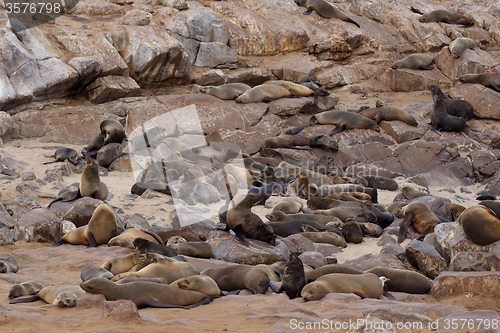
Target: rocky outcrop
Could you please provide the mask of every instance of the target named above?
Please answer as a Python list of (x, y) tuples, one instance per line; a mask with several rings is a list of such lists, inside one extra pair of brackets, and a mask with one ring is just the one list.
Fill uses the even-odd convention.
[(467, 101), (474, 107), (474, 115), (480, 118), (500, 119), (500, 93), (497, 92), (491, 89), (479, 84), (461, 83), (457, 81), (450, 90), (450, 97), (457, 99), (462, 99)]
[(498, 64), (498, 62), (493, 59), (490, 54), (477, 48), (473, 49), (475, 50), (466, 49), (460, 57), (456, 59), (451, 55), (448, 47), (444, 47), (440, 53), (434, 58), (434, 62), (437, 68), (439, 68), (442, 73), (452, 81), (464, 74), (475, 74), (482, 73)]
[(33, 241), (46, 242), (57, 242), (62, 236), (62, 224), (59, 218), (47, 210), (41, 208), (37, 208), (29, 212), (19, 219), (14, 229), (14, 240), (25, 240), (29, 242)]
[(500, 288), (500, 273), (496, 272), (442, 272), (434, 281), (432, 292), (433, 296), (439, 299), (443, 297), (462, 295), (466, 294), (477, 295), (481, 295), (498, 296)]
[(399, 92), (405, 92), (427, 90), (429, 85), (437, 85), (443, 89), (451, 87), (452, 82), (437, 69), (429, 70), (400, 69), (394, 70), (389, 68), (377, 78), (380, 82), (394, 91)]

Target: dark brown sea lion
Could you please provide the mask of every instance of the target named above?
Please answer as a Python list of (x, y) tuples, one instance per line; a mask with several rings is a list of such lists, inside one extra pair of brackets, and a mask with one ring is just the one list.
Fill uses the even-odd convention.
[(249, 193), (241, 202), (227, 211), (227, 227), (235, 232), (237, 239), (244, 245), (249, 246), (249, 243), (246, 237), (259, 240), (275, 245), (276, 237), (276, 232), (268, 225), (263, 222), (259, 216), (251, 212), (251, 207), (257, 202), (261, 200), (263, 196), (262, 193), (256, 194)]
[[(450, 98), (445, 94), (442, 91), (437, 85), (432, 85), (428, 87), (433, 95), (439, 95), (443, 99), (446, 111), (450, 115), (463, 118), (466, 120), (472, 119), (474, 116), (474, 110), (471, 104), (464, 100), (455, 100)], [(433, 124), (435, 120), (431, 119)]]
[(172, 286), (164, 284), (140, 281), (136, 281), (123, 284), (118, 284), (106, 279), (99, 278), (95, 278), (80, 284), (81, 288), (87, 292), (94, 294), (103, 294), (108, 301), (127, 300), (133, 301), (139, 309), (147, 307), (176, 308), (191, 308), (200, 305), (209, 303), (211, 299), (206, 295), (196, 291), (188, 290), (184, 290), (176, 286)]
[(397, 269), (385, 267), (375, 267), (364, 272), (369, 273), (373, 273), (380, 277), (385, 277), (388, 279), (385, 283), (389, 291), (409, 293), (410, 294), (426, 294), (431, 290), (433, 285), (432, 280), (417, 272), (401, 269)]
[(149, 240), (141, 238), (137, 238), (133, 240), (134, 249), (135, 248), (138, 252), (142, 253), (146, 253), (151, 252), (160, 254), (168, 257), (172, 257), (177, 255), (176, 251), (170, 247), (168, 247), (164, 245), (149, 241)]
[(292, 220), (294, 221), (276, 222), (268, 222), (267, 224), (271, 226), (276, 232), (279, 236), (283, 237), (287, 237), (291, 235), (303, 232), (302, 226), (307, 225), (312, 227), (319, 231), (328, 231), (340, 234), (339, 230), (335, 228), (317, 223), (312, 221), (304, 220)]
[(290, 299), (293, 299), (299, 297), (302, 289), (306, 284), (306, 282), (303, 263), (302, 262), (296, 253), (291, 253), (290, 256), (289, 261), (284, 271), (282, 279), (282, 287), (285, 292)]
[(492, 89), (500, 93), (500, 73), (486, 72), (487, 73), (475, 74), (466, 74), (461, 76), (456, 80), (463, 83), (476, 83)]
[(330, 135), (340, 132), (344, 129), (362, 128), (363, 129), (371, 129), (379, 132), (380, 130), (376, 122), (370, 119), (354, 113), (346, 111), (325, 111), (311, 117), (310, 121), (310, 125), (313, 126), (317, 123), (322, 124), (330, 124), (338, 126), (327, 135)]
[(460, 216), (458, 220), (463, 229), (466, 236), (474, 243), (480, 245), (487, 245), (500, 240), (500, 221), (495, 213), (488, 207), (481, 205), (473, 206), (466, 209)]
[(210, 276), (211, 278), (215, 280), (220, 290), (227, 291), (232, 291), (242, 289), (247, 289), (251, 291), (255, 294), (264, 294), (269, 287), (270, 279), (266, 272), (260, 268), (248, 265), (232, 265), (224, 267), (214, 268), (209, 268), (202, 271), (201, 274)]
[(466, 126), (466, 120), (460, 117), (449, 115), (446, 110), (445, 102), (443, 97), (437, 94), (433, 94), (434, 104), (432, 110), (431, 116), (433, 127), (433, 131), (441, 135), (439, 131), (456, 132), (460, 132), (464, 130)]
[(125, 137), (125, 130), (119, 121), (113, 119), (109, 119), (101, 122), (100, 127), (101, 133), (104, 139), (103, 146), (104, 146), (110, 143), (121, 143)]
[(421, 69), (426, 70), (430, 70), (434, 68), (434, 66), (432, 66), (433, 60), (431, 56), (427, 54), (423, 53), (416, 53), (408, 56), (401, 60), (395, 61), (391, 67), (391, 68), (395, 70), (404, 68), (416, 70)]
[(364, 273), (364, 269), (360, 267), (354, 265), (344, 264), (329, 264), (306, 272), (305, 275), (307, 280), (311, 279), (315, 280), (324, 275), (336, 273), (351, 274), (360, 274)]
[(445, 10), (436, 10), (429, 13), (423, 14), (419, 19), (419, 21), (424, 23), (435, 22), (441, 22), (453, 24), (460, 24), (468, 27), (474, 25), (474, 21), (472, 19), (465, 16), (461, 14)]
[(306, 7), (307, 11), (303, 13), (307, 15), (312, 13), (313, 10), (317, 12), (319, 16), (330, 19), (331, 18), (337, 18), (343, 21), (345, 21), (356, 25), (359, 29), (360, 25), (348, 17), (343, 13), (337, 9), (332, 5), (326, 1), (322, 0), (294, 0), (297, 5), (300, 6)]
[(369, 108), (362, 111), (359, 114), (370, 119), (374, 120), (378, 123), (383, 120), (387, 121), (398, 120), (402, 121), (412, 126), (417, 126), (418, 124), (416, 120), (412, 115), (405, 111), (398, 108), (387, 106), (380, 106), (382, 107)]
[(342, 232), (347, 242), (351, 242), (357, 244), (361, 243), (363, 239), (363, 232), (361, 228), (358, 223), (354, 221), (350, 221), (350, 222), (345, 223), (343, 227), (342, 228)]
[(266, 139), (260, 149), (267, 148), (280, 148), (303, 149), (311, 149), (311, 139), (303, 135), (293, 135), (283, 134), (276, 137)]
[(401, 223), (400, 227), (400, 231), (398, 237), (398, 243), (403, 242), (406, 237), (407, 230), (409, 225), (412, 224), (416, 231), (422, 235), (422, 237), (429, 233), (433, 232), (436, 225), (440, 224), (440, 220), (426, 204), (416, 201), (418, 202), (413, 202), (399, 209), (397, 216), (400, 217), (404, 217), (404, 219)]
[(455, 59), (456, 58), (460, 57), (465, 50), (468, 49), (474, 49), (475, 47), (475, 41), (469, 38), (465, 38), (461, 37), (463, 38), (458, 38), (452, 41), (449, 46), (449, 50)]
[(51, 157), (52, 157), (56, 159), (53, 161), (45, 162), (41, 164), (45, 164), (44, 165), (61, 161), (65, 161), (66, 160), (70, 161), (74, 165), (78, 164), (79, 156), (78, 152), (72, 148), (60, 147), (55, 152)]

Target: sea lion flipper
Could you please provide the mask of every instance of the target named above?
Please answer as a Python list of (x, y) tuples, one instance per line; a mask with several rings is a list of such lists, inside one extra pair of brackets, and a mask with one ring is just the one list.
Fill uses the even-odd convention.
[(311, 147), (307, 146), (300, 146), (290, 145), (289, 148), (293, 149), (308, 150), (312, 149)]
[(9, 304), (24, 303), (34, 302), (40, 299), (38, 295), (33, 295), (29, 296), (20, 298), (12, 299), (10, 302), (9, 300)]
[(308, 8), (307, 11), (303, 12), (303, 15), (308, 15), (312, 14), (313, 10), (313, 8)]
[(96, 191), (92, 193), (90, 197), (92, 198), (101, 200), (101, 196), (100, 195), (99, 190), (96, 190)]
[(295, 135), (299, 133), (303, 130), (304, 130), (305, 126), (298, 126), (300, 127), (296, 127), (289, 130), (284, 133), (290, 135)]
[(346, 21), (355, 25), (359, 28), (360, 28), (360, 25), (356, 22), (353, 20), (349, 18), (346, 20)]
[(96, 247), (97, 245), (95, 238), (92, 233), (89, 233), (88, 236), (88, 243), (87, 247)]
[(54, 161), (50, 161), (42, 163), (44, 165), (50, 164), (58, 162), (58, 160), (52, 160)]
[(500, 92), (500, 87), (499, 87), (495, 84), (494, 83), (490, 83), (490, 87), (494, 90), (498, 92)]
[(374, 236), (372, 232), (365, 226), (360, 225), (362, 231), (364, 235), (370, 236)]
[(430, 65), (428, 66), (420, 66), (420, 69), (425, 70), (430, 70), (434, 69), (434, 66)]
[(65, 243), (61, 238), (60, 240), (54, 243), (51, 247), (57, 247)]
[(367, 296), (363, 293), (358, 291), (353, 293), (362, 298), (363, 299), (367, 298)]
[(327, 135), (331, 136), (330, 135), (341, 132), (344, 128), (344, 125), (340, 125), (342, 126), (338, 126), (327, 134)]
[(318, 97), (315, 93), (313, 96), (314, 104), (317, 105), (318, 105), (319, 101)]
[(406, 237), (407, 230), (412, 221), (413, 215), (413, 213), (411, 213), (407, 212), (403, 220), (400, 225), (400, 229), (398, 237), (398, 244), (402, 243)]
[(395, 297), (393, 295), (386, 291), (384, 291), (382, 295), (383, 296), (389, 299), (394, 300), (395, 300)]
[(184, 306), (174, 305), (163, 303), (150, 299), (146, 299), (144, 300), (138, 301), (136, 304), (138, 309), (140, 309), (148, 307), (167, 308), (188, 308)]
[(249, 243), (245, 234), (236, 234), (235, 236), (238, 241), (242, 244), (248, 247), (249, 247)]
[(282, 285), (280, 286), (276, 285), (274, 281), (270, 281), (269, 284), (269, 286), (274, 293), (279, 293), (283, 291), (283, 287)]
[(69, 202), (75, 200), (79, 198), (80, 198), (84, 197), (82, 196), (79, 188), (78, 188), (77, 192), (74, 197), (67, 199), (64, 200), (60, 199), (62, 200), (58, 200), (56, 201)]

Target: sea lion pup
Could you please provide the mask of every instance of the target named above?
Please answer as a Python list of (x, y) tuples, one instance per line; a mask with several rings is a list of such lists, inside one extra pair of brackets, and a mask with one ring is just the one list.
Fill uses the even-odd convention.
[(89, 265), (90, 266), (85, 266), (82, 271), (80, 276), (82, 281), (84, 282), (93, 278), (99, 277), (102, 278), (110, 279), (114, 277), (114, 273), (113, 275), (110, 271), (101, 267)]
[(15, 257), (11, 256), (6, 256), (4, 257), (0, 257), (0, 273), (16, 273), (19, 269), (19, 263), (17, 259)]
[[(365, 193), (369, 195), (373, 203), (377, 203), (378, 199), (378, 192), (376, 188), (367, 187), (355, 184), (336, 184), (334, 185), (323, 185), (318, 188), (318, 192), (317, 196), (321, 197), (325, 197), (331, 194), (335, 194), (335, 193), (344, 195), (349, 194), (353, 192), (358, 192)], [(366, 200), (365, 198), (360, 200)]]
[(132, 241), (134, 247), (138, 252), (143, 253), (151, 252), (160, 254), (165, 256), (172, 257), (177, 255), (176, 251), (172, 248), (164, 245), (141, 238), (137, 238)]
[(464, 130), (466, 126), (466, 120), (460, 117), (449, 115), (446, 110), (444, 99), (443, 97), (439, 95), (433, 94), (434, 102), (432, 110), (431, 117), (433, 125), (433, 131), (441, 135), (440, 131), (455, 132), (460, 132)]
[(454, 58), (457, 58), (461, 56), (463, 52), (467, 49), (474, 49), (476, 46), (474, 40), (473, 40), (469, 38), (465, 38), (461, 37), (454, 40), (450, 43), (449, 48), (450, 53), (452, 54)]
[(280, 222), (296, 220), (300, 219), (305, 220), (312, 221), (322, 225), (325, 225), (330, 222), (338, 223), (342, 222), (338, 218), (331, 216), (326, 216), (314, 214), (286, 214), (280, 211), (274, 211), (269, 214), (265, 215), (271, 222)]
[(16, 284), (14, 285), (10, 288), (8, 298), (10, 299), (17, 298), (21, 296), (33, 295), (39, 292), (44, 286), (40, 283), (33, 281), (29, 281), (20, 284)]
[(217, 86), (206, 86), (199, 89), (201, 93), (209, 94), (218, 98), (225, 100), (234, 100), (246, 91), (252, 88), (244, 83), (230, 83)]
[(112, 281), (117, 281), (123, 278), (131, 275), (140, 277), (157, 278), (164, 278), (169, 284), (178, 279), (193, 275), (199, 275), (200, 273), (198, 269), (193, 265), (187, 262), (176, 261), (172, 261), (167, 259), (161, 259), (156, 262), (154, 262), (135, 272), (126, 272), (115, 275)]
[(256, 194), (248, 193), (243, 200), (227, 211), (227, 221), (226, 230), (231, 229), (235, 233), (236, 239), (246, 246), (250, 246), (247, 237), (269, 243), (274, 246), (276, 239), (276, 232), (269, 226), (265, 224), (259, 216), (251, 212), (251, 207), (257, 202), (262, 199), (262, 193)]
[(302, 6), (307, 8), (307, 11), (302, 14), (308, 15), (311, 14), (313, 10), (317, 12), (319, 16), (330, 19), (331, 18), (337, 18), (343, 21), (345, 21), (356, 25), (359, 29), (360, 25), (348, 17), (329, 3), (323, 0), (294, 0), (298, 6)]
[(195, 291), (200, 292), (209, 296), (219, 296), (221, 293), (221, 291), (217, 285), (217, 284), (212, 278), (207, 275), (195, 275), (179, 279), (175, 281), (170, 284), (172, 286), (177, 286), (184, 290), (191, 290)]
[(488, 245), (499, 240), (500, 240), (500, 221), (495, 213), (490, 208), (480, 205), (472, 206), (468, 208), (462, 213), (458, 219), (458, 221), (462, 227), (466, 236), (474, 243), (480, 245)]
[(236, 103), (253, 103), (266, 102), (284, 97), (288, 97), (292, 95), (290, 91), (285, 88), (281, 86), (275, 85), (260, 85), (250, 89), (246, 91), (236, 99)]
[(475, 74), (466, 74), (461, 76), (456, 80), (463, 83), (473, 83), (480, 84), (484, 86), (492, 89), (500, 93), (500, 73), (486, 72), (487, 73)]
[(354, 265), (346, 264), (328, 264), (330, 265), (325, 265), (315, 269), (305, 272), (305, 276), (306, 280), (315, 280), (322, 276), (329, 274), (337, 273), (348, 274), (364, 274), (364, 269), (360, 267)]
[(297, 253), (291, 253), (289, 259), (288, 263), (284, 271), (282, 279), (282, 288), (290, 299), (293, 299), (299, 297), (302, 289), (306, 284), (303, 262), (299, 258)]
[(95, 247), (99, 245), (108, 243), (117, 233), (117, 226), (116, 217), (112, 209), (105, 204), (100, 204), (94, 211), (88, 224), (77, 228), (70, 231), (63, 236), (60, 241), (56, 242), (53, 246), (58, 246), (65, 243), (76, 245), (87, 245), (87, 247)]
[[(450, 115), (464, 118), (466, 120), (471, 120), (474, 116), (474, 110), (471, 104), (464, 100), (455, 100), (450, 98), (445, 94), (442, 91), (437, 85), (430, 85), (428, 88), (433, 95), (438, 95), (442, 97), (445, 106), (446, 112)], [(432, 119), (433, 124), (435, 120)]]
[(30, 302), (34, 302), (38, 300), (42, 300), (49, 304), (54, 304), (60, 307), (75, 307), (77, 304), (77, 300), (84, 294), (84, 290), (83, 290), (78, 286), (49, 286), (41, 289), (37, 294), (30, 296), (11, 300), (9, 304), (25, 303)]
[(176, 253), (180, 255), (184, 255), (199, 258), (213, 258), (213, 254), (211, 245), (207, 243), (201, 242), (186, 242), (184, 243), (169, 244), (169, 247), (173, 249)]
[(41, 163), (44, 165), (67, 160), (71, 162), (72, 164), (76, 165), (78, 164), (79, 156), (78, 152), (72, 148), (60, 147), (55, 151), (54, 155), (49, 156), (55, 158), (55, 159), (56, 160), (47, 162)]
[(384, 291), (384, 282), (376, 275), (372, 273), (354, 274), (349, 274), (335, 273), (333, 274), (323, 275), (315, 281), (306, 285), (302, 290), (301, 295), (305, 301), (316, 301), (322, 299), (327, 293), (353, 293), (363, 298), (380, 298)]
[(256, 294), (264, 294), (269, 287), (270, 279), (266, 272), (264, 270), (254, 266), (238, 264), (239, 265), (232, 265), (224, 267), (204, 269), (200, 274), (210, 276), (216, 282), (220, 290), (225, 291), (231, 291), (243, 289), (247, 289)]
[(85, 147), (81, 150), (82, 155), (89, 157), (90, 156), (96, 156), (98, 151), (103, 147), (104, 143), (104, 135), (100, 133), (94, 136), (86, 147)]
[(431, 56), (427, 54), (423, 53), (415, 53), (417, 54), (412, 54), (404, 58), (405, 59), (395, 61), (391, 67), (391, 68), (395, 70), (404, 68), (416, 70), (420, 69), (425, 70), (431, 70), (435, 67), (432, 66), (433, 60)]
[(416, 231), (421, 234), (421, 237), (433, 232), (436, 225), (440, 223), (439, 219), (427, 205), (421, 202), (413, 202), (401, 208), (400, 208), (397, 214), (398, 217), (404, 217), (404, 218), (400, 225), (400, 229), (398, 237), (398, 243), (402, 243), (406, 237), (407, 229), (411, 223), (416, 230)]
[(303, 207), (303, 203), (301, 199), (297, 197), (287, 197), (278, 203), (273, 207), (273, 211), (281, 211), (285, 213), (286, 214), (295, 214), (300, 212)]
[(144, 255), (136, 252), (128, 255), (123, 256), (112, 259), (108, 261), (100, 266), (115, 275), (122, 273), (127, 272), (133, 267), (144, 262), (149, 259)]
[(146, 239), (153, 242), (157, 242), (159, 244), (163, 244), (163, 243), (160, 237), (154, 233), (144, 230), (137, 228), (131, 228), (127, 229), (119, 235), (109, 240), (108, 246), (119, 246), (127, 248), (134, 249), (133, 241), (137, 238), (141, 238)]
[(378, 123), (383, 120), (387, 121), (398, 120), (402, 121), (409, 125), (414, 126), (418, 126), (416, 119), (412, 115), (405, 111), (395, 107), (387, 106), (380, 106), (382, 107), (369, 108), (362, 111), (358, 114), (371, 119)]
[(57, 198), (48, 204), (48, 209), (54, 202), (61, 201), (68, 202), (84, 197), (91, 197), (97, 199), (103, 200), (103, 201), (107, 199), (109, 192), (108, 187), (100, 179), (99, 175), (99, 171), (97, 163), (93, 158), (89, 156), (86, 160), (86, 164), (85, 168), (82, 173), (80, 182), (77, 193), (72, 197), (68, 199)]
[(432, 280), (417, 272), (401, 269), (397, 269), (385, 267), (376, 267), (365, 271), (367, 273), (372, 273), (380, 277), (385, 277), (388, 279), (385, 283), (389, 291), (398, 292), (403, 292), (411, 294), (427, 294), (432, 288), (433, 284)]
[(371, 212), (376, 216), (377, 220), (377, 224), (384, 228), (388, 227), (394, 220), (395, 218), (393, 214), (387, 212), (383, 212), (375, 205), (368, 201), (365, 201), (362, 205), (363, 209), (367, 211)]
[(109, 119), (101, 122), (100, 127), (101, 133), (104, 139), (103, 146), (104, 146), (110, 143), (121, 143), (125, 137), (125, 131), (122, 125), (119, 121), (113, 119)]
[(356, 128), (367, 129), (371, 129), (379, 132), (380, 130), (376, 122), (370, 119), (360, 115), (351, 112), (345, 111), (325, 111), (311, 117), (310, 121), (310, 125), (313, 126), (318, 123), (323, 125), (328, 124), (332, 124), (338, 126), (327, 135), (331, 135), (340, 132), (344, 129), (351, 129)]
[(186, 241), (191, 242), (200, 242), (202, 241), (197, 235), (193, 233), (188, 231), (176, 230), (170, 230), (168, 231), (155, 231), (155, 234), (159, 236), (161, 238), (162, 242), (166, 244), (170, 238), (175, 236), (179, 236), (185, 239)]
[(342, 232), (344, 235), (346, 242), (349, 242), (357, 244), (361, 243), (363, 239), (363, 232), (361, 228), (357, 222), (353, 221), (348, 221), (350, 222), (345, 223), (342, 228)]
[(349, 219), (354, 217), (356, 215), (363, 212), (363, 208), (359, 207), (336, 207), (331, 209), (323, 210), (316, 210), (315, 209), (314, 214), (337, 217), (339, 219), (343, 222), (348, 222)]
[(156, 283), (140, 281), (136, 281), (123, 284), (118, 284), (106, 279), (99, 278), (95, 278), (80, 284), (81, 288), (87, 292), (94, 294), (103, 294), (108, 301), (127, 300), (131, 300), (136, 304), (138, 309), (149, 307), (172, 308), (190, 308), (209, 303), (211, 299), (206, 295), (196, 291), (179, 289), (179, 287)]
[(436, 10), (429, 13), (423, 14), (419, 19), (419, 21), (424, 23), (435, 22), (437, 23), (442, 22), (452, 24), (460, 24), (469, 27), (474, 25), (474, 21), (470, 18), (458, 13), (445, 10)]
[(247, 192), (250, 193), (257, 194), (262, 193), (263, 195), (262, 200), (261, 200), (254, 205), (261, 205), (267, 208), (271, 208), (270, 207), (266, 205), (266, 202), (273, 193), (274, 191), (275, 185), (276, 187), (275, 183), (271, 182), (261, 187), (256, 187), (252, 188)]
[(431, 196), (431, 194), (426, 192), (420, 191), (410, 186), (403, 186), (405, 187), (401, 188), (401, 192), (408, 200), (412, 200), (419, 197), (424, 196)]

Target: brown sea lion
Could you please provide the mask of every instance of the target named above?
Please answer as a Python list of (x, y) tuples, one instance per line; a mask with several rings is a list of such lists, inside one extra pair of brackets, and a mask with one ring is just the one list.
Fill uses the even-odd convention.
[[(446, 111), (450, 115), (460, 117), (466, 120), (472, 119), (474, 116), (474, 110), (471, 104), (464, 100), (455, 100), (450, 98), (445, 94), (442, 91), (437, 85), (432, 85), (428, 87), (433, 95), (439, 95), (443, 99)], [(431, 114), (431, 120), (433, 124), (436, 120), (432, 118), (433, 114)]]
[(331, 209), (323, 210), (315, 210), (314, 213), (315, 214), (330, 216), (336, 217), (342, 221), (344, 223), (348, 221), (348, 219), (352, 218), (356, 215), (363, 212), (363, 208), (359, 207), (336, 207)]
[(348, 17), (347, 16), (325, 0), (294, 0), (298, 6), (302, 6), (307, 8), (307, 12), (302, 13), (307, 15), (311, 14), (313, 10), (317, 12), (319, 16), (330, 19), (331, 18), (337, 18), (343, 21), (345, 21), (356, 25), (359, 29), (360, 25)]
[(380, 298), (384, 291), (384, 282), (376, 275), (372, 273), (356, 274), (348, 274), (336, 273), (322, 276), (315, 281), (306, 285), (302, 290), (301, 295), (305, 301), (316, 301), (322, 299), (327, 293), (353, 293), (363, 298)]
[(56, 158), (54, 159), (56, 160), (42, 163), (44, 165), (57, 162), (62, 161), (62, 162), (66, 160), (70, 161), (74, 165), (78, 164), (79, 156), (78, 152), (72, 148), (60, 147), (55, 151), (54, 155), (50, 156), (51, 157)]
[(56, 242), (53, 246), (57, 246), (66, 243), (77, 245), (86, 245), (89, 247), (95, 247), (99, 245), (109, 243), (107, 242), (117, 234), (117, 226), (116, 217), (112, 209), (107, 205), (103, 203), (98, 206), (94, 211), (88, 224), (77, 228), (70, 231), (63, 236), (60, 241)]
[(433, 232), (436, 225), (440, 224), (440, 220), (426, 204), (416, 201), (418, 202), (413, 202), (399, 209), (397, 216), (400, 217), (404, 217), (404, 218), (400, 225), (400, 231), (398, 237), (398, 243), (403, 242), (406, 237), (407, 230), (409, 225), (412, 224), (416, 231), (422, 235), (422, 237), (429, 233)]
[(288, 263), (284, 271), (282, 279), (282, 288), (290, 299), (300, 297), (302, 288), (306, 285), (306, 281), (305, 276), (303, 263), (296, 253), (291, 253), (289, 259)]
[(252, 103), (267, 102), (272, 100), (293, 95), (287, 89), (281, 86), (277, 85), (260, 85), (250, 89), (246, 91), (237, 98), (236, 99), (236, 103)]
[(177, 286), (184, 290), (191, 290), (195, 291), (200, 292), (209, 296), (217, 296), (221, 294), (221, 292), (216, 283), (212, 278), (206, 275), (195, 275), (191, 276), (179, 279), (169, 284), (173, 286)]
[(401, 188), (401, 192), (408, 200), (412, 200), (418, 197), (425, 196), (432, 196), (429, 193), (417, 190), (410, 186), (403, 186), (405, 187)]
[[(305, 231), (299, 234), (308, 239), (314, 243), (330, 244), (338, 247), (343, 248), (347, 247), (346, 241), (343, 236), (336, 233), (326, 231), (318, 232), (319, 231), (313, 232), (309, 232)], [(308, 230), (305, 228), (303, 228), (303, 230)], [(305, 227), (308, 227), (306, 224)]]
[(439, 23), (440, 22), (448, 23), (453, 24), (460, 24), (468, 27), (474, 25), (474, 21), (470, 18), (458, 13), (445, 10), (436, 10), (429, 13), (423, 14), (419, 19), (419, 21), (424, 23), (435, 22)]
[(460, 132), (464, 130), (466, 126), (466, 120), (460, 117), (449, 115), (446, 110), (444, 98), (438, 94), (433, 94), (434, 103), (433, 106), (431, 116), (433, 127), (433, 131), (441, 135), (439, 131), (456, 132)]
[(168, 247), (164, 245), (153, 242), (149, 240), (141, 238), (135, 238), (132, 243), (134, 247), (138, 252), (143, 253), (157, 253), (165, 256), (172, 257), (177, 255), (176, 251), (172, 247)]
[(353, 221), (348, 221), (350, 222), (345, 223), (342, 228), (342, 232), (344, 235), (345, 239), (347, 242), (351, 242), (357, 244), (361, 243), (363, 239), (363, 232), (360, 226), (357, 222)]
[(391, 68), (395, 70), (404, 68), (416, 70), (421, 69), (426, 70), (430, 70), (434, 68), (434, 66), (432, 66), (433, 60), (431, 56), (427, 54), (423, 53), (416, 53), (408, 56), (401, 60), (395, 61), (391, 67)]
[(310, 279), (315, 280), (324, 275), (336, 273), (349, 274), (363, 274), (365, 270), (360, 267), (354, 265), (344, 264), (329, 264), (309, 271), (305, 273), (306, 279), (308, 280)]
[(224, 267), (214, 268), (209, 268), (202, 271), (201, 274), (210, 276), (211, 278), (215, 280), (220, 290), (227, 291), (232, 291), (242, 289), (247, 289), (251, 291), (255, 294), (264, 294), (268, 289), (270, 281), (269, 277), (264, 270), (260, 269), (260, 268), (248, 265), (232, 265)]
[(180, 236), (189, 242), (201, 242), (201, 241), (197, 235), (193, 233), (188, 231), (174, 230), (171, 230), (167, 231), (155, 231), (155, 234), (157, 234), (165, 244), (167, 243), (170, 238), (176, 236)]
[(119, 121), (113, 119), (109, 119), (101, 122), (100, 127), (101, 133), (104, 139), (103, 146), (104, 146), (110, 143), (121, 143), (125, 137), (125, 130)]
[(202, 242), (187, 242), (183, 243), (172, 244), (168, 246), (173, 249), (179, 255), (183, 255), (200, 258), (213, 258), (212, 246), (208, 243)]
[(97, 277), (110, 279), (114, 277), (114, 273), (113, 275), (110, 271), (101, 267), (89, 265), (83, 268), (80, 277), (83, 282)]
[(230, 83), (217, 86), (204, 86), (199, 89), (201, 93), (206, 93), (221, 99), (226, 100), (234, 100), (246, 91), (252, 88), (244, 83)]
[(136, 281), (123, 284), (118, 284), (106, 279), (99, 278), (95, 278), (80, 284), (81, 288), (87, 292), (94, 294), (103, 294), (108, 301), (127, 300), (131, 300), (136, 304), (138, 309), (149, 307), (174, 308), (191, 308), (200, 305), (210, 303), (210, 297), (200, 292), (189, 290), (184, 290), (176, 286), (165, 285), (165, 284), (140, 281)]
[(83, 151), (81, 151), (83, 155), (88, 157), (91, 156), (96, 156), (98, 151), (103, 147), (104, 143), (104, 135), (100, 133), (94, 136), (86, 147), (81, 150)]
[(337, 229), (329, 226), (319, 224), (312, 221), (304, 220), (297, 220), (281, 222), (268, 222), (267, 224), (272, 227), (279, 236), (283, 237), (287, 237), (291, 235), (304, 232), (303, 231), (302, 225), (307, 225), (312, 227), (320, 231), (330, 231), (336, 233), (341, 233)]
[(328, 134), (329, 135), (340, 132), (344, 129), (355, 129), (353, 128), (371, 129), (379, 132), (380, 130), (376, 122), (370, 119), (354, 113), (346, 111), (325, 111), (315, 115), (311, 117), (310, 121), (310, 125), (313, 126), (318, 123), (323, 125), (328, 124), (336, 125), (337, 127)]
[(457, 58), (461, 56), (463, 52), (467, 49), (474, 49), (476, 45), (475, 44), (474, 40), (473, 40), (469, 38), (465, 38), (461, 37), (454, 40), (450, 43), (449, 48), (450, 53), (452, 54), (454, 58)]
[(389, 291), (409, 293), (410, 294), (427, 294), (431, 290), (433, 285), (432, 280), (417, 272), (401, 269), (397, 269), (385, 267), (375, 267), (364, 272), (368, 273), (372, 273), (380, 277), (385, 277), (388, 279), (385, 283)]
[(281, 211), (285, 213), (286, 214), (296, 214), (300, 212), (303, 207), (303, 203), (301, 199), (297, 197), (287, 197), (282, 200), (273, 207), (273, 211)]
[(495, 213), (488, 207), (481, 205), (476, 205), (468, 208), (463, 212), (458, 219), (458, 221), (462, 227), (466, 236), (474, 243), (480, 245), (487, 245), (500, 240), (500, 221)]
[(358, 114), (376, 121), (378, 123), (383, 120), (387, 121), (398, 120), (402, 121), (412, 126), (417, 126), (418, 124), (413, 116), (407, 112), (398, 108), (387, 106), (381, 106), (383, 107), (370, 108), (363, 110)]
[(301, 135), (293, 135), (283, 134), (276, 137), (266, 139), (260, 149), (267, 148), (281, 148), (302, 149), (311, 149), (311, 139), (305, 136)]
[(313, 91), (307, 87), (290, 81), (280, 80), (271, 80), (273, 81), (268, 81), (264, 82), (264, 85), (276, 85), (281, 86), (285, 88), (290, 91), (293, 95), (303, 97), (314, 95)]
[(127, 272), (133, 267), (144, 262), (148, 259), (145, 255), (136, 252), (128, 255), (123, 256), (112, 259), (108, 261), (100, 266), (115, 275), (122, 273)]
[(273, 222), (288, 221), (296, 220), (300, 219), (307, 220), (315, 222), (319, 224), (325, 225), (331, 222), (338, 223), (342, 222), (338, 218), (331, 216), (326, 216), (314, 214), (286, 214), (280, 211), (274, 211), (266, 215), (266, 218)]
[(169, 284), (178, 279), (193, 275), (197, 275), (200, 274), (199, 270), (193, 265), (187, 262), (173, 261), (165, 259), (161, 259), (156, 262), (150, 264), (146, 266), (138, 271), (134, 272), (126, 272), (115, 275), (112, 281), (117, 281), (121, 279), (131, 275), (140, 277), (155, 278), (164, 278)]
[(456, 80), (463, 83), (473, 83), (480, 84), (484, 86), (492, 89), (500, 93), (500, 73), (486, 72), (487, 73), (475, 74), (466, 74), (461, 76)]
[(157, 235), (151, 232), (137, 228), (129, 228), (119, 235), (109, 240), (108, 246), (119, 246), (132, 249), (135, 249), (133, 242), (136, 238), (142, 238), (159, 244), (163, 244), (161, 238)]
[(10, 288), (8, 298), (10, 299), (17, 298), (21, 296), (33, 295), (39, 292), (44, 286), (40, 283), (33, 281), (29, 281), (20, 284), (16, 284), (14, 285)]
[(77, 304), (77, 300), (84, 294), (84, 290), (83, 290), (78, 286), (49, 286), (43, 288), (35, 295), (22, 298), (17, 298), (10, 301), (9, 304), (13, 304), (30, 302), (34, 302), (38, 300), (42, 300), (49, 304), (54, 304), (60, 307), (75, 307)]
[(249, 246), (248, 238), (256, 239), (270, 244), (274, 246), (276, 239), (276, 233), (270, 226), (265, 224), (259, 216), (251, 212), (251, 208), (256, 203), (262, 199), (263, 195), (262, 193), (254, 194), (248, 193), (242, 201), (227, 211), (227, 228), (233, 230), (236, 235), (236, 238), (244, 245)]

